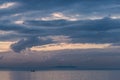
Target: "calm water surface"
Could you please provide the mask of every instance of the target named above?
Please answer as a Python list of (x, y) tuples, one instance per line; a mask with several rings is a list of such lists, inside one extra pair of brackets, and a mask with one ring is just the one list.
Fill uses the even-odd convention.
[(0, 71), (0, 80), (119, 80), (120, 78), (120, 70), (70, 70), (72, 71), (67, 70), (63, 71), (65, 70), (55, 70), (51, 71), (38, 71), (34, 72), (24, 71)]

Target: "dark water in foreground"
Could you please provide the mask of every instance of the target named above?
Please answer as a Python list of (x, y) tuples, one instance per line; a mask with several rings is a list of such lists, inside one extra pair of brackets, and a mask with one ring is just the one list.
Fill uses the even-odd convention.
[(0, 80), (119, 80), (120, 78), (120, 70), (52, 70), (50, 71), (38, 71), (34, 72), (24, 71), (0, 71)]

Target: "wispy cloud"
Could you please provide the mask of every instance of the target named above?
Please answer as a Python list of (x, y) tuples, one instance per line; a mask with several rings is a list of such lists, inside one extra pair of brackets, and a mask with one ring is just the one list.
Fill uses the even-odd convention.
[(19, 3), (15, 2), (5, 2), (7, 3), (0, 4), (0, 9), (5, 9), (13, 7)]
[(23, 20), (19, 20), (17, 21), (12, 22), (19, 25), (21, 25), (25, 22)]
[[(63, 13), (59, 12), (55, 12), (51, 14), (49, 15), (51, 16), (47, 17), (40, 18), (40, 20), (50, 21), (51, 20), (57, 20), (62, 19), (70, 21), (74, 21), (78, 20), (77, 16), (78, 17), (80, 16), (78, 14), (74, 15), (64, 15)], [(39, 20), (39, 19), (38, 19), (38, 20)]]
[(73, 44), (75, 43), (62, 43), (58, 44), (51, 44), (40, 46), (32, 47), (31, 50), (38, 51), (50, 51), (63, 50), (70, 50), (83, 49), (103, 49), (108, 48), (112, 45), (110, 44), (93, 44), (87, 43), (89, 44), (85, 43), (86, 44), (79, 43)]

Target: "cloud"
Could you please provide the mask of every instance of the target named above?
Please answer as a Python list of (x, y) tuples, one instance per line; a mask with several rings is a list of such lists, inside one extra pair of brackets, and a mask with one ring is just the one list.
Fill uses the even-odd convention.
[(76, 18), (80, 15), (67, 15), (69, 16), (62, 14), (64, 13), (58, 12), (54, 12), (56, 13), (52, 13), (51, 16), (47, 17), (44, 17), (39, 20), (42, 20), (47, 21), (54, 20), (58, 20), (62, 19), (70, 21), (74, 21), (79, 20)]
[(0, 59), (1, 61), (4, 57), (5, 56), (0, 55)]
[(94, 49), (103, 49), (108, 48), (112, 45), (110, 44), (96, 44), (84, 43), (86, 44), (79, 43), (73, 44), (75, 43), (61, 43), (59, 44), (51, 44), (40, 46), (33, 46), (31, 49), (31, 50), (36, 51), (53, 51), (66, 50), (74, 50), (79, 49), (83, 50)]
[(46, 29), (47, 27), (47, 29), (56, 28), (60, 28), (64, 26), (68, 26), (72, 25), (73, 22), (71, 21), (63, 20), (65, 19), (62, 19), (58, 20), (52, 20), (48, 21), (38, 20), (28, 20), (24, 21), (24, 25), (29, 26), (34, 26), (39, 28), (43, 27), (42, 28)]
[(14, 23), (20, 25), (21, 25), (25, 22), (22, 20), (17, 20), (19, 21), (15, 21)]
[(0, 9), (5, 9), (13, 7), (18, 4), (15, 2), (6, 2), (8, 3), (4, 3), (0, 5)]
[[(119, 29), (120, 27), (117, 25), (120, 24), (119, 18), (118, 20), (113, 20), (110, 18), (106, 18), (105, 16), (105, 18), (98, 20), (90, 20), (86, 21), (88, 20), (83, 21), (79, 21), (80, 23), (76, 25), (68, 27), (75, 30), (76, 29), (77, 31), (77, 29), (85, 31), (106, 31), (114, 29)], [(67, 26), (66, 28), (68, 28)]]
[(22, 34), (22, 33), (25, 34), (23, 33), (27, 34), (32, 33), (32, 34), (36, 33), (40, 33), (44, 31), (45, 30), (35, 28), (31, 28), (19, 25), (11, 24), (12, 23), (7, 23), (5, 24), (0, 24), (1, 25), (0, 30), (5, 31), (11, 31), (16, 32)]
[[(25, 18), (29, 19), (34, 18), (41, 19), (41, 18), (45, 19), (49, 18), (47, 19), (54, 19), (58, 17), (59, 18), (70, 19), (74, 18), (72, 19), (74, 20), (76, 14), (79, 15), (80, 19), (84, 19), (89, 18), (93, 16), (99, 17), (103, 17), (110, 14), (115, 15), (119, 15), (119, 7), (110, 8), (114, 6), (119, 6), (119, 3), (116, 3), (116, 0), (112, 1), (113, 0), (107, 1), (109, 0), (105, 1), (100, 1), (92, 0), (91, 2), (89, 1), (80, 0), (72, 1), (55, 0), (53, 1), (44, 0), (40, 1), (36, 0), (37, 1), (32, 0), (28, 2), (29, 1), (17, 0), (12, 0), (13, 2), (17, 2), (23, 5), (20, 5), (22, 6), (16, 8), (11, 11), (4, 12), (4, 10), (1, 14), (3, 18), (3, 14), (4, 16), (8, 15), (7, 19), (9, 17), (11, 16), (9, 15), (20, 14), (22, 15), (19, 15), (19, 19), (20, 18)], [(55, 14), (59, 15), (59, 17), (57, 16), (55, 16)], [(8, 3), (6, 2), (5, 2), (3, 3)], [(60, 14), (62, 13), (62, 15)], [(17, 17), (18, 18), (18, 16), (15, 17)], [(35, 6), (32, 6), (33, 5)], [(60, 16), (61, 15), (61, 18)]]
[[(12, 0), (13, 2), (17, 2), (23, 5), (21, 6), (16, 8), (11, 11), (10, 10), (6, 12), (3, 11), (0, 15), (2, 15), (2, 17), (7, 15), (10, 17), (10, 15), (17, 14), (22, 14), (21, 16), (19, 15), (19, 18), (28, 18), (26, 19), (35, 18), (45, 18), (49, 17), (47, 18), (55, 17), (55, 15), (52, 15), (57, 13), (58, 14), (60, 13), (65, 14), (61, 16), (64, 17), (68, 17), (65, 19), (73, 18), (75, 18), (71, 16), (73, 15), (77, 15), (76, 14), (80, 15), (80, 19), (85, 19), (89, 17), (90, 18), (92, 16), (103, 17), (109, 14), (115, 15), (119, 15), (119, 7), (110, 8), (113, 6), (117, 6), (120, 4), (115, 2), (117, 2), (117, 0), (111, 1), (113, 0), (107, 1), (109, 0), (103, 1), (99, 1), (93, 0), (90, 2), (91, 1), (82, 0), (70, 1), (66, 0), (68, 1), (59, 0), (49, 1), (47, 0), (43, 1), (45, 0), (40, 1), (36, 0), (37, 1), (32, 0), (28, 2), (29, 1), (19, 0)], [(6, 3), (8, 2), (3, 2)], [(33, 5), (35, 6), (32, 6)], [(17, 17), (18, 19), (18, 16)]]
[[(24, 21), (24, 24), (12, 24), (11, 22), (10, 26), (8, 23), (1, 26), (0, 29), (0, 30), (5, 31), (12, 31), (18, 33), (16, 34), (11, 34), (11, 37), (8, 37), (5, 35), (2, 35), (1, 38), (7, 39), (8, 38), (17, 38), (21, 41), (19, 41), (11, 46), (11, 47), (14, 51), (19, 52), (26, 49), (26, 48), (30, 48), (34, 46), (43, 45), (55, 42), (59, 43), (63, 42), (80, 43), (119, 43), (120, 38), (119, 36), (120, 30), (119, 24), (120, 26), (120, 20), (118, 19), (114, 19), (107, 17), (106, 17), (102, 19), (92, 20), (80, 20), (76, 21), (60, 20), (43, 21), (41, 20), (28, 20)], [(37, 39), (40, 37), (40, 39), (44, 39), (48, 41), (47, 42), (42, 40), (39, 41), (39, 43)], [(36, 41), (33, 41), (32, 38), (35, 38)], [(41, 41), (43, 41), (43, 44), (41, 44)], [(25, 38), (26, 39), (21, 39), (21, 38)], [(30, 43), (29, 45), (27, 44)], [(25, 44), (27, 45), (24, 45)]]
[[(75, 50), (77, 49), (73, 50), (64, 50), (43, 52), (41, 51), (34, 51), (29, 53), (32, 55), (26, 56), (23, 54), (12, 54), (15, 52), (9, 52), (9, 53), (7, 52), (1, 55), (5, 56), (4, 57), (4, 61), (3, 59), (2, 62), (0, 62), (1, 67), (3, 67), (7, 69), (12, 69), (9, 67), (15, 67), (14, 69), (18, 70), (22, 69), (20, 70), (30, 70), (31, 68), (31, 67), (35, 69), (36, 69), (35, 67), (40, 67), (38, 68), (37, 69), (47, 69), (47, 70), (51, 68), (52, 66), (52, 69), (56, 69), (57, 66), (75, 66), (79, 68), (80, 69), (111, 69), (111, 68), (114, 69), (119, 69), (120, 65), (119, 63), (120, 59), (120, 55), (119, 52), (120, 54), (119, 48), (107, 48), (105, 49), (87, 49)], [(32, 67), (33, 65), (34, 67)], [(28, 68), (25, 68), (26, 67)]]
[(11, 49), (14, 51), (19, 53), (20, 52), (28, 48), (32, 48), (30, 47), (35, 46), (47, 44), (51, 43), (53, 41), (47, 40), (41, 40), (37, 37), (28, 37), (30, 38), (23, 39), (19, 41), (18, 42), (11, 45)]
[(13, 33), (11, 31), (9, 32), (4, 31), (0, 30), (0, 34), (3, 35)]
[(35, 36), (31, 37), (33, 36), (29, 37), (28, 37), (24, 39), (22, 39), (12, 44), (11, 47), (12, 50), (19, 53), (20, 52), (33, 47), (36, 46), (44, 45), (49, 44), (56, 43), (69, 42), (70, 41), (69, 37), (65, 36), (61, 36), (63, 35), (59, 36), (49, 36), (43, 37)]
[[(52, 1), (44, 0), (41, 1), (37, 0), (30, 0), (29, 2), (24, 0), (12, 0), (11, 2), (5, 1), (0, 2), (1, 5), (0, 5), (2, 9), (0, 15), (0, 41), (4, 41), (3, 40), (7, 41), (11, 40), (17, 43), (18, 40), (18, 44), (23, 42), (27, 43), (28, 40), (28, 43), (30, 38), (30, 41), (32, 37), (39, 38), (39, 39), (44, 38), (49, 41), (59, 43), (64, 42), (69, 43), (89, 43), (94, 44), (98, 43), (100, 44), (109, 43), (116, 44), (120, 42), (120, 36), (119, 38), (120, 30), (120, 26), (119, 28), (120, 23), (119, 16), (119, 3), (116, 3), (117, 0), (111, 1), (113, 0), (109, 0), (103, 1), (105, 0), (100, 1), (94, 0), (90, 1), (82, 0), (71, 1), (67, 0), (66, 1), (62, 0), (56, 0)], [(20, 51), (37, 45), (32, 45), (35, 43), (31, 41), (31, 43), (30, 47), (26, 46), (22, 49), (22, 47)], [(20, 7), (16, 7), (20, 2), (21, 6)], [(10, 10), (12, 7), (12, 11)], [(112, 15), (110, 16), (107, 15)]]
[(54, 20), (47, 21), (37, 20), (26, 20), (24, 23), (24, 25), (32, 26), (45, 27), (49, 28), (54, 27), (56, 27), (60, 29), (60, 28), (65, 31), (69, 28), (72, 32), (72, 30), (75, 31), (77, 30), (82, 31), (108, 31), (114, 29), (118, 29), (120, 28), (119, 26), (120, 22), (119, 19), (114, 19), (107, 17), (105, 17), (101, 19), (89, 20), (84, 20), (70, 21), (64, 19)]
[[(60, 35), (58, 36), (47, 36), (46, 38), (50, 39), (48, 38), (52, 39), (53, 42), (61, 43), (65, 42), (63, 43), (67, 43), (71, 42), (71, 38), (68, 37), (70, 36), (66, 36)], [(44, 38), (44, 37), (43, 36), (43, 38)]]

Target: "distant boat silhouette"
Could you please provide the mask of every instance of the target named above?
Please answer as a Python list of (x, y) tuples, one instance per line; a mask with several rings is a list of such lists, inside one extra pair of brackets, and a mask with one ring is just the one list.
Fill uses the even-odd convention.
[(31, 72), (35, 72), (34, 68), (33, 70), (32, 68)]

